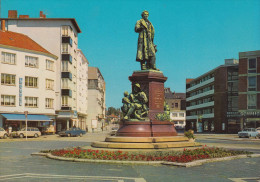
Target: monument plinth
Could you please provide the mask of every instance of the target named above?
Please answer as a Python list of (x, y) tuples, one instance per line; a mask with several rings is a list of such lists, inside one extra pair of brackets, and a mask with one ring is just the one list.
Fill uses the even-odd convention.
[(142, 91), (147, 95), (148, 99), (148, 104), (147, 102), (148, 110), (148, 117), (145, 118), (145, 121), (123, 120), (120, 124), (121, 128), (117, 131), (116, 136), (135, 137), (146, 137), (169, 136), (176, 136), (177, 134), (175, 129), (174, 124), (169, 121), (158, 121), (155, 116), (160, 113), (164, 113), (164, 99), (165, 101), (164, 92), (164, 83), (167, 79), (161, 71), (147, 70), (143, 71), (134, 71), (132, 75), (128, 78), (132, 83), (132, 91), (134, 88), (135, 84), (139, 84)]
[(164, 83), (167, 79), (167, 77), (165, 77), (161, 71), (145, 70), (147, 71), (135, 71), (128, 79), (132, 82), (132, 86), (137, 83), (139, 83), (141, 87), (141, 89), (148, 97), (148, 104), (149, 112), (148, 116), (150, 120), (155, 120), (155, 115), (158, 113), (163, 113), (164, 111), (164, 99), (165, 101), (164, 94)]

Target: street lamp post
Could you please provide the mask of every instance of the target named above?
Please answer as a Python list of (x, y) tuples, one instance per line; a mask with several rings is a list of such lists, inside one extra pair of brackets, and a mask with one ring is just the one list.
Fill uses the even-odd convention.
[(26, 137), (26, 141), (27, 139), (27, 119), (28, 111), (26, 111), (24, 112), (25, 116), (25, 119), (26, 129), (25, 133)]

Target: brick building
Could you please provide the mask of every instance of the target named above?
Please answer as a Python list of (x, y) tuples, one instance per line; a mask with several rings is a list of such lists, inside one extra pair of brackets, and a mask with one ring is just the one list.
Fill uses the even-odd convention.
[(260, 127), (260, 51), (251, 51), (247, 52), (240, 52), (239, 55), (239, 88), (238, 86), (239, 93), (238, 106), (239, 112), (241, 115), (240, 125), (244, 126), (245, 127), (251, 127), (253, 128)]
[[(238, 119), (236, 118), (238, 113), (237, 102), (238, 93), (237, 89), (238, 73), (238, 60), (232, 59), (225, 60), (225, 65), (222, 65), (194, 79), (188, 79), (186, 85), (186, 129), (192, 129), (198, 132), (211, 132), (224, 133), (228, 132), (228, 118), (230, 117)], [(233, 115), (230, 115), (232, 111)]]

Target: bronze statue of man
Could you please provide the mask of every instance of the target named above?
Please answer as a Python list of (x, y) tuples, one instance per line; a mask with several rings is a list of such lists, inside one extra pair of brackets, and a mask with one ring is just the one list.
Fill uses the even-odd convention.
[(142, 19), (138, 20), (135, 26), (135, 32), (139, 33), (138, 42), (137, 52), (136, 61), (140, 62), (141, 66), (141, 70), (147, 70), (151, 69), (154, 70), (158, 70), (155, 64), (156, 58), (155, 54), (157, 50), (156, 49), (156, 44), (155, 46), (153, 42), (154, 38), (154, 28), (151, 22), (148, 20), (149, 12), (145, 10), (141, 13)]

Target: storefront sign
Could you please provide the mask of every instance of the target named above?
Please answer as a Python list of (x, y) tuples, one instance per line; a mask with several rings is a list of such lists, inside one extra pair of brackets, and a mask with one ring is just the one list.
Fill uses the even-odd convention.
[(22, 88), (23, 78), (19, 78), (19, 106), (22, 106)]

